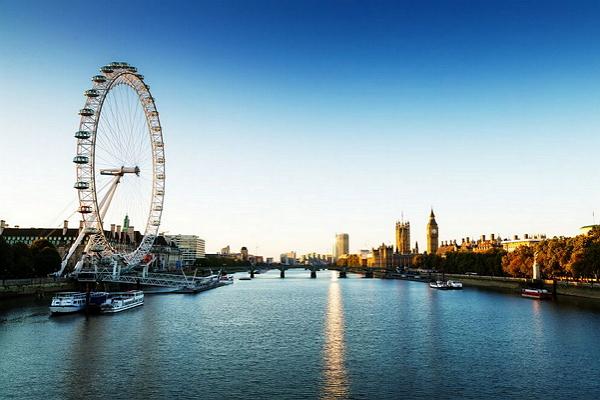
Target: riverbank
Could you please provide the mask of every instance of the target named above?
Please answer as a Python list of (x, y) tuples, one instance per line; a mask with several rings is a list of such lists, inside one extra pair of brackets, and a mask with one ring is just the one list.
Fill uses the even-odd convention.
[[(455, 274), (446, 274), (447, 279), (459, 280), (466, 286), (470, 286), (519, 293), (523, 287), (534, 283), (532, 279), (501, 277), (465, 275)], [(566, 296), (587, 298), (600, 300), (600, 284), (596, 283), (590, 283), (562, 281), (545, 280), (541, 282), (545, 288), (553, 292), (558, 296)]]
[(0, 299), (20, 297), (41, 297), (51, 293), (63, 291), (74, 291), (77, 283), (71, 280), (48, 278), (32, 278), (30, 279), (14, 279), (0, 280)]

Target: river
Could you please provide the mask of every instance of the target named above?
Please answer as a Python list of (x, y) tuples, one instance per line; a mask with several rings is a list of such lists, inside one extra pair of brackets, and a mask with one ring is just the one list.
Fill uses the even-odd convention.
[(256, 278), (195, 295), (164, 295), (146, 296), (145, 306), (114, 315), (48, 317), (48, 299), (4, 301), (0, 305), (0, 398), (32, 399), (185, 398), (220, 399), (399, 399), (510, 398), (539, 397), (581, 399), (597, 399), (600, 392), (600, 308), (594, 302), (566, 300), (541, 302), (513, 295), (468, 288), (462, 291), (435, 291), (422, 283), (392, 280), (364, 279), (357, 275), (338, 280), (336, 272), (320, 271), (317, 279), (309, 279), (309, 271), (289, 270), (283, 280), (275, 270)]

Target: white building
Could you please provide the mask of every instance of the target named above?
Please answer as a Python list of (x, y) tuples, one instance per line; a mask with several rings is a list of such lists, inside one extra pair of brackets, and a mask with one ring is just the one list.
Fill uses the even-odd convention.
[(205, 258), (205, 240), (200, 238), (196, 235), (168, 235), (167, 239), (174, 242), (181, 250), (181, 262), (184, 267), (194, 265), (196, 258)]

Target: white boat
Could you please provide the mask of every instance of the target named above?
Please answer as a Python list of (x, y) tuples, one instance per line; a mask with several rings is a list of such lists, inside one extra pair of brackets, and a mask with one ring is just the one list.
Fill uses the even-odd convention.
[(139, 306), (143, 305), (144, 301), (144, 295), (143, 291), (136, 290), (138, 291), (132, 291), (116, 293), (111, 293), (105, 303), (100, 306), (100, 313), (114, 313), (122, 311)]
[(535, 299), (541, 300), (542, 299), (548, 299), (552, 297), (552, 293), (545, 289), (529, 288), (524, 288), (521, 292), (522, 297), (530, 298)]
[(439, 281), (433, 281), (429, 282), (430, 289), (431, 288), (442, 290), (448, 290), (449, 288), (446, 282), (438, 280)]
[(234, 277), (231, 275), (221, 275), (219, 279), (219, 283), (220, 285), (224, 285), (233, 284), (234, 282)]
[(449, 279), (446, 283), (449, 289), (459, 290), (463, 288), (463, 286), (462, 282), (450, 280)]
[(52, 314), (69, 313), (73, 313), (83, 311), (86, 307), (86, 293), (82, 292), (61, 292), (54, 295), (51, 301), (50, 310)]

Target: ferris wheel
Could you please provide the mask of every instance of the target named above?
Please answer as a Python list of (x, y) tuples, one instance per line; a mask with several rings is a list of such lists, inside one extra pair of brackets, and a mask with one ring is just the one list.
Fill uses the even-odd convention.
[[(83, 228), (63, 261), (59, 275), (63, 272), (69, 260), (78, 247), (85, 245), (83, 254), (96, 254), (102, 258), (118, 258), (128, 269), (137, 266), (148, 255), (157, 236), (163, 209), (165, 181), (165, 161), (163, 136), (156, 104), (144, 79), (135, 67), (123, 62), (114, 62), (100, 68), (101, 74), (92, 77), (93, 87), (84, 91), (85, 105), (79, 112), (80, 119), (79, 130), (75, 133), (77, 152), (73, 159), (77, 177), (74, 187), (78, 191), (79, 207)], [(138, 241), (132, 235), (134, 227), (128, 221), (144, 224), (139, 230), (142, 236), (137, 247), (130, 246)], [(115, 236), (130, 238), (128, 246), (121, 245)], [(76, 273), (83, 264), (80, 259), (75, 268)], [(123, 220), (122, 229), (114, 229)]]

